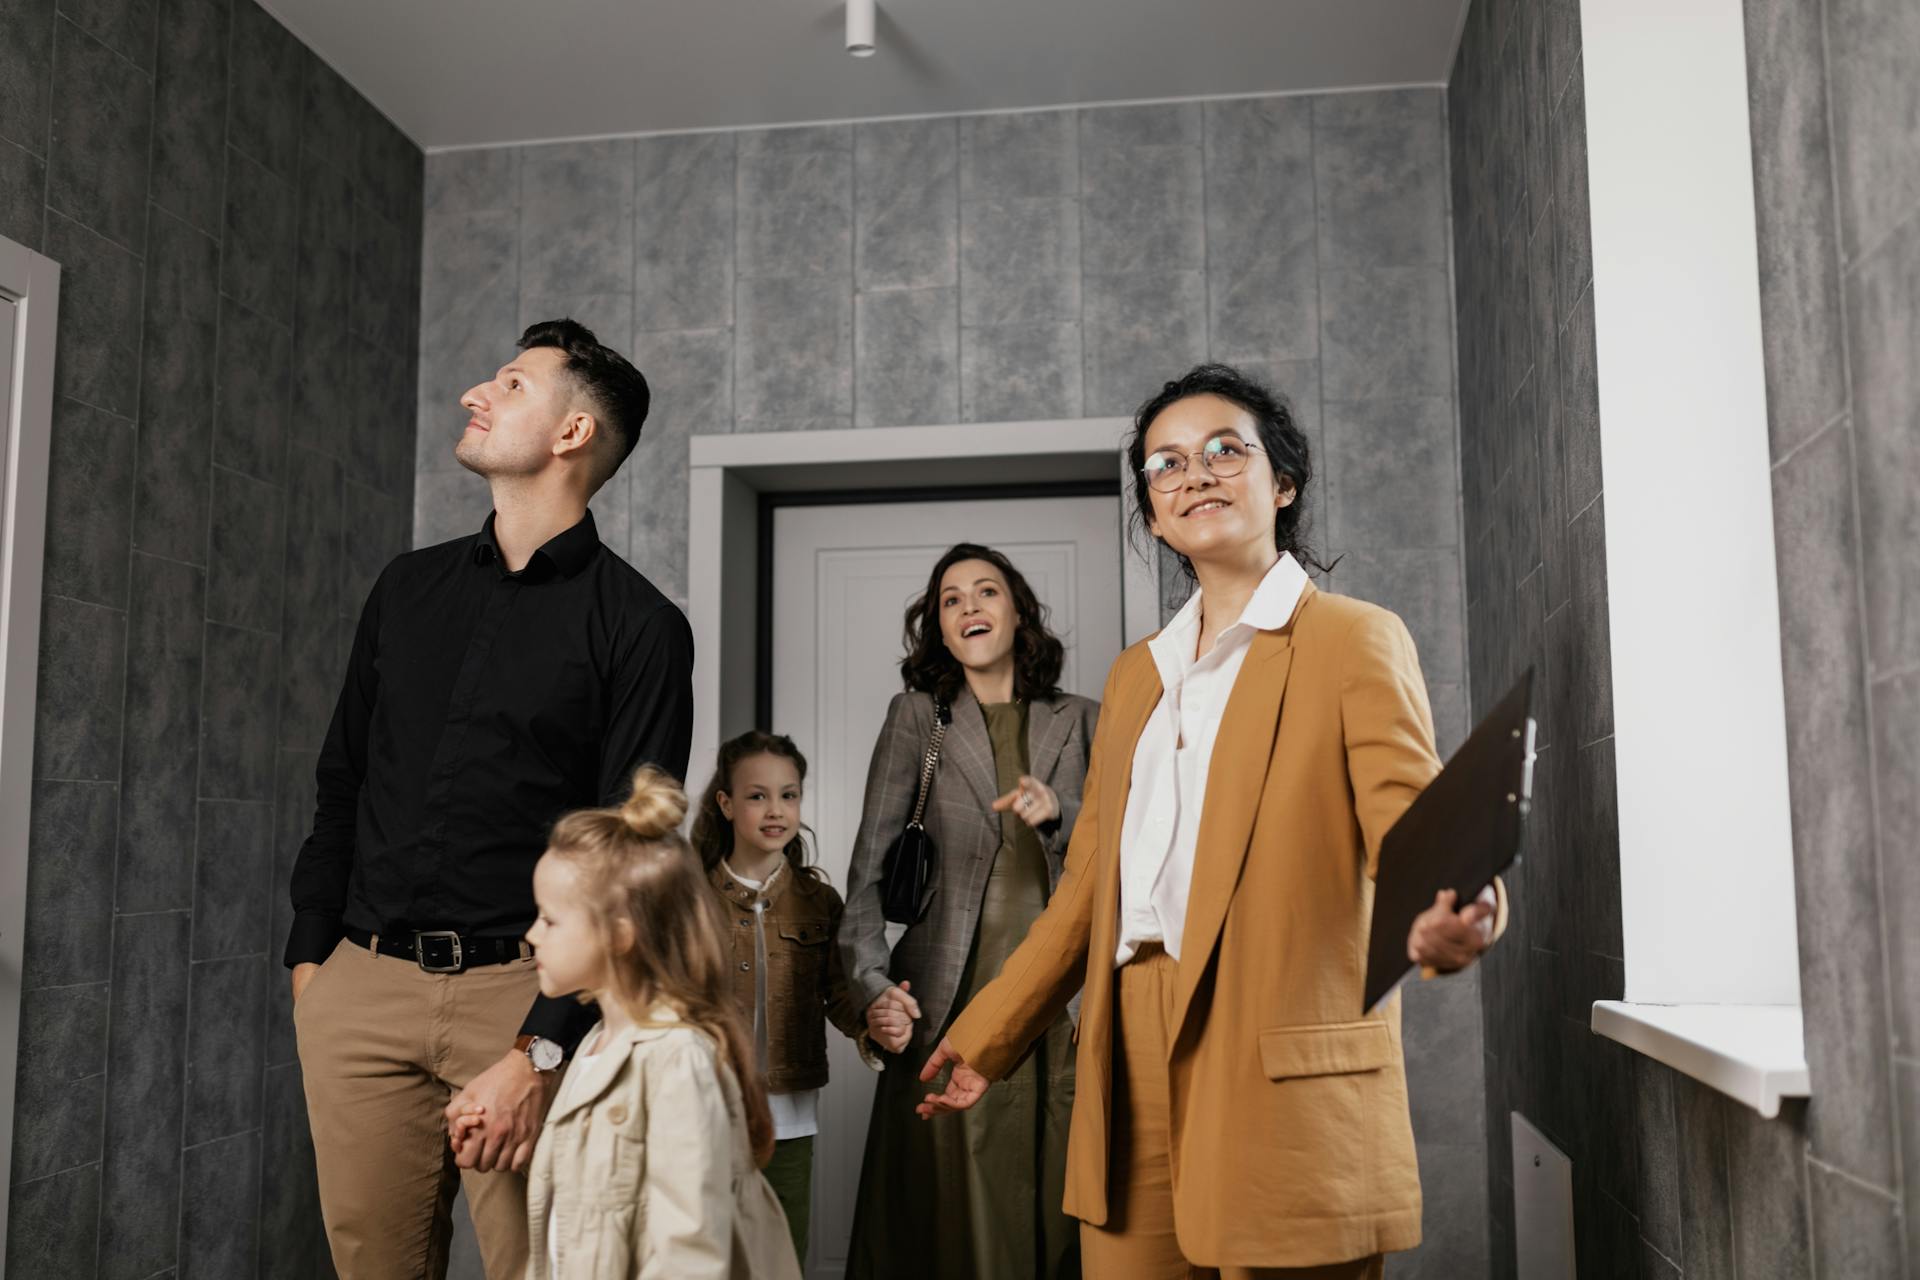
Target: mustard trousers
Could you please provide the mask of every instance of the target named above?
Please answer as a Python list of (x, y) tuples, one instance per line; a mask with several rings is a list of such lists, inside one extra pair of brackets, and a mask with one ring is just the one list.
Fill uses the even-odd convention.
[(1307, 1268), (1200, 1267), (1182, 1254), (1175, 1232), (1170, 1155), (1168, 1053), (1179, 964), (1157, 945), (1148, 944), (1116, 973), (1113, 1089), (1110, 1138), (1109, 1213), (1105, 1226), (1080, 1225), (1084, 1275), (1110, 1280), (1382, 1280), (1384, 1255)]

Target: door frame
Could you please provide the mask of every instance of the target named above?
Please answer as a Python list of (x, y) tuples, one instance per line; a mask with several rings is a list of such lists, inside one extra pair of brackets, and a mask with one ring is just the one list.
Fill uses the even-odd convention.
[[(0, 296), (15, 306), (10, 395), (0, 409), (0, 578), (0, 1153), (11, 1152), (23, 988), (27, 874), (54, 372), (60, 268), (56, 262), (0, 236)], [(0, 1241), (6, 1239), (11, 1160), (0, 1159)]]
[[(707, 767), (724, 738), (755, 727), (761, 712), (762, 563), (768, 558), (761, 528), (774, 506), (812, 501), (891, 501), (937, 491), (980, 497), (1017, 497), (1040, 489), (1061, 494), (1084, 485), (1122, 494), (1119, 539), (1129, 539), (1123, 562), (1123, 640), (1131, 644), (1160, 626), (1158, 558), (1130, 540), (1126, 514), (1128, 488), (1123, 451), (1130, 418), (1089, 419), (696, 436), (689, 441), (688, 610), (695, 641), (695, 720), (690, 767), (696, 775)], [(723, 673), (750, 673), (751, 679), (723, 680)]]
[(875, 488), (761, 493), (758, 500), (758, 542), (756, 609), (755, 728), (770, 729), (772, 720), (773, 614), (775, 516), (780, 509), (793, 507), (874, 505), (905, 502), (928, 503), (997, 500), (1120, 496), (1118, 476), (1102, 480), (1068, 480), (1006, 486), (976, 485), (924, 486), (902, 489)]

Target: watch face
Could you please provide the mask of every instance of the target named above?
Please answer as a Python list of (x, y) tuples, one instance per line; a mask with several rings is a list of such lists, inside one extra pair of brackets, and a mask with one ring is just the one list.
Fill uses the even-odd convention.
[(540, 1071), (552, 1071), (557, 1069), (563, 1061), (564, 1054), (560, 1045), (544, 1038), (534, 1038), (527, 1048), (528, 1055), (535, 1068)]

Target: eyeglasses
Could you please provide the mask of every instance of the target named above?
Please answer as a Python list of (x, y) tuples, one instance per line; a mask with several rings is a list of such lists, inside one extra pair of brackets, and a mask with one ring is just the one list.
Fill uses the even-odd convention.
[(1209, 439), (1200, 449), (1191, 453), (1171, 448), (1158, 450), (1147, 458), (1141, 470), (1151, 489), (1162, 492), (1172, 492), (1183, 486), (1189, 459), (1198, 455), (1207, 473), (1217, 478), (1228, 478), (1243, 472), (1251, 452), (1261, 447), (1228, 434)]

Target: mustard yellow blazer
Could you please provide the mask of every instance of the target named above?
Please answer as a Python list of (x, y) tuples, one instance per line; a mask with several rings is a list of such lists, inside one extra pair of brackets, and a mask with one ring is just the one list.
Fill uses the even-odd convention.
[[(1308, 586), (1287, 628), (1256, 635), (1225, 710), (1204, 799), (1170, 1035), (1171, 1151), (1176, 1230), (1183, 1253), (1200, 1266), (1312, 1266), (1413, 1247), (1421, 1237), (1421, 1197), (1404, 1073), (1399, 998), (1361, 1015), (1374, 872), (1383, 835), (1439, 770), (1430, 708), (1412, 640), (1399, 618), (1384, 609)], [(1084, 984), (1064, 1209), (1094, 1226), (1106, 1222), (1121, 831), (1137, 741), (1163, 689), (1143, 642), (1120, 655), (1106, 685), (1078, 822), (1058, 890), (1017, 951), (948, 1031), (954, 1049), (991, 1080), (1004, 1075)]]

